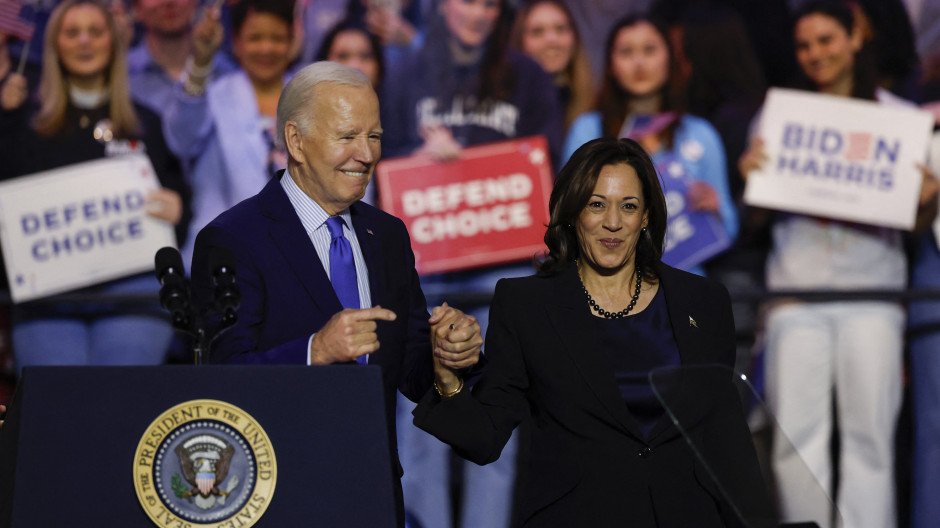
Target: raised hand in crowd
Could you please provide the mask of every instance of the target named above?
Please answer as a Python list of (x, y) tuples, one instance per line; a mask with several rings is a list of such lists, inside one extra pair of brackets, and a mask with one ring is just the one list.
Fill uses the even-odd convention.
[(398, 10), (393, 9), (386, 5), (370, 3), (365, 15), (364, 20), (370, 32), (378, 36), (383, 45), (393, 45), (406, 46), (411, 43), (416, 33), (415, 29), (401, 14)]
[(224, 29), (220, 21), (220, 10), (216, 7), (209, 7), (204, 12), (202, 16), (193, 29), (193, 51), (194, 65), (197, 69), (202, 68), (208, 68), (211, 64), (213, 57), (221, 46), (224, 38)]
[(110, 4), (109, 9), (114, 20), (117, 31), (117, 38), (125, 48), (129, 48), (133, 40), (134, 34), (134, 20), (132, 15), (127, 9), (123, 0), (113, 0)]
[(11, 73), (0, 89), (0, 107), (4, 111), (11, 111), (23, 105), (28, 97), (28, 83), (26, 77), (17, 73)]

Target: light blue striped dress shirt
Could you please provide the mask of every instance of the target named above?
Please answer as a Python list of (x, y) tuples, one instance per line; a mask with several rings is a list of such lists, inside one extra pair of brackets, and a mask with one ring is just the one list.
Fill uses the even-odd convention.
[[(286, 171), (279, 181), (300, 220), (318, 255), (321, 263), (328, 277), (330, 276), (329, 250), (331, 238), (326, 222), (329, 216), (324, 209), (298, 187), (291, 176)], [(367, 267), (353, 226), (350, 212), (348, 208), (337, 215), (343, 218), (345, 224), (343, 228), (344, 236), (349, 240), (356, 269), (360, 308), (368, 308), (372, 306)]]

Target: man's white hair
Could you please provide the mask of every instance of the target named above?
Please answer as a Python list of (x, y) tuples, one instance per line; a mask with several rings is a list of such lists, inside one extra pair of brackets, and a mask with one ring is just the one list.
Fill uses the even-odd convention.
[(369, 79), (363, 72), (354, 68), (334, 62), (326, 61), (319, 61), (311, 64), (296, 72), (289, 83), (284, 88), (279, 99), (277, 109), (277, 126), (276, 143), (281, 146), (285, 146), (284, 129), (287, 121), (294, 121), (302, 133), (306, 135), (311, 131), (315, 104), (316, 85), (326, 82), (342, 85), (373, 88)]

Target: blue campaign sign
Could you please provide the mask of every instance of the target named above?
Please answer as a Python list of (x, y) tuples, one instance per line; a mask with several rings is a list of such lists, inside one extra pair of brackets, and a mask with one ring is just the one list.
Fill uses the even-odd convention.
[(744, 199), (747, 204), (760, 207), (898, 229), (910, 229), (914, 226), (922, 177), (918, 164), (924, 163), (934, 121), (931, 113), (900, 104), (886, 104), (821, 94), (774, 88), (769, 91), (756, 134), (763, 142), (767, 162), (747, 175)]
[(732, 243), (716, 213), (690, 210), (688, 206), (688, 194), (691, 181), (682, 164), (671, 154), (657, 156), (656, 169), (660, 176), (666, 200), (668, 218), (664, 253), (662, 259), (664, 263), (680, 269), (687, 270), (726, 250)]

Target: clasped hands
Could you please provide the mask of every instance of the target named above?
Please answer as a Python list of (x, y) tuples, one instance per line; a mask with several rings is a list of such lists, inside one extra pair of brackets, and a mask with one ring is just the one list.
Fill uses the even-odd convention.
[[(309, 351), (310, 364), (315, 365), (350, 362), (363, 355), (370, 354), (378, 350), (380, 346), (377, 336), (377, 321), (393, 321), (398, 317), (393, 311), (377, 306), (364, 309), (345, 309), (333, 315), (311, 340)], [(431, 342), (436, 375), (440, 378), (439, 368), (446, 370), (455, 376), (454, 371), (473, 366), (478, 362), (482, 344), (481, 330), (477, 319), (445, 304), (433, 308), (429, 323), (431, 327)]]

